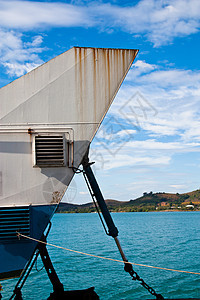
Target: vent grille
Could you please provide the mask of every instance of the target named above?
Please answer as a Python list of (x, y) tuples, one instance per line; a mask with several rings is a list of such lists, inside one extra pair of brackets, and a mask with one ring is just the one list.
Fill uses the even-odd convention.
[(18, 231), (22, 234), (30, 236), (30, 211), (28, 207), (22, 207), (18, 208), (16, 207), (14, 208), (0, 208), (0, 240), (4, 240), (17, 239), (16, 231)]
[(42, 135), (40, 136), (35, 136), (35, 153), (36, 165), (40, 167), (60, 167), (65, 166), (64, 145), (64, 136), (62, 135), (55, 135), (49, 136), (51, 135)]

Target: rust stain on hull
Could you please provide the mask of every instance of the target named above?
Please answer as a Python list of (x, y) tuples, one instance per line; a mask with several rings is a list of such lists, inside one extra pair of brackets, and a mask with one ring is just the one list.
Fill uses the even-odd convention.
[(61, 201), (62, 197), (62, 193), (58, 191), (54, 191), (52, 195), (52, 199), (51, 204), (57, 204)]
[[(77, 104), (76, 105), (77, 114), (79, 117), (78, 122), (86, 122), (92, 118), (95, 123), (101, 122), (100, 115), (105, 115), (124, 78), (137, 53), (137, 50), (114, 49), (100, 48), (93, 48), (75, 47), (75, 62), (76, 66), (75, 71), (75, 91)], [(83, 135), (84, 128), (80, 126), (80, 135)]]

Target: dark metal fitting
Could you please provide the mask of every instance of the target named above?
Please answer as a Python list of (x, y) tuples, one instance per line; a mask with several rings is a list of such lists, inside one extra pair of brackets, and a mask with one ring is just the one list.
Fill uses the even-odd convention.
[(14, 300), (23, 300), (22, 297), (21, 289), (18, 287), (16, 287), (14, 291), (15, 296)]
[(125, 271), (129, 273), (132, 272), (133, 272), (133, 268), (131, 264), (127, 262), (126, 264), (125, 262), (124, 269)]
[(164, 300), (164, 298), (161, 294), (157, 294), (156, 297), (157, 300)]

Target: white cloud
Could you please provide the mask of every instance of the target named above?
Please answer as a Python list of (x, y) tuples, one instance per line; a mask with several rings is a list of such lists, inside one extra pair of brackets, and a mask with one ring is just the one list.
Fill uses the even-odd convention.
[[(128, 72), (128, 74), (126, 78), (127, 81), (132, 80), (133, 75), (133, 73), (135, 78), (138, 78), (140, 76), (150, 72), (155, 69), (157, 68), (157, 66), (153, 64), (150, 64), (142, 60), (137, 60), (133, 65), (131, 69), (131, 71)], [(133, 69), (134, 71), (134, 73), (132, 71)]]
[(196, 121), (196, 122), (194, 121), (192, 125), (193, 126), (191, 126), (186, 130), (182, 136), (184, 140), (191, 140), (191, 139), (195, 141), (200, 141), (200, 120)]
[[(163, 166), (170, 165), (174, 156), (178, 154), (200, 152), (200, 104), (199, 100), (200, 94), (200, 71), (194, 71), (169, 68), (164, 69), (158, 65), (153, 67), (144, 61), (132, 67), (128, 80), (122, 87), (117, 97), (110, 110), (110, 119), (118, 120), (123, 126), (133, 130), (133, 135), (129, 138), (129, 134), (120, 136), (120, 131), (113, 137), (109, 136), (109, 139), (104, 139), (105, 133), (102, 135), (100, 140), (95, 140), (94, 146), (97, 152), (100, 151), (106, 163), (102, 164), (104, 169), (110, 169), (120, 167), (126, 167), (147, 166), (150, 168), (155, 165)], [(148, 71), (143, 72), (145, 66), (147, 66)], [(127, 130), (121, 131), (125, 134)], [(138, 89), (141, 91), (137, 94)], [(136, 76), (139, 72), (140, 76)]]
[(147, 72), (152, 70), (156, 68), (158, 66), (154, 65), (153, 65), (141, 60), (137, 60), (134, 64), (134, 66), (140, 70), (142, 72)]
[[(96, 154), (100, 152), (102, 156), (102, 160), (96, 159), (96, 168), (101, 169), (107, 170), (122, 167), (124, 168), (127, 167), (129, 168), (139, 166), (146, 166), (150, 167), (155, 166), (162, 166), (170, 164), (172, 157), (176, 154), (198, 152), (200, 147), (200, 143), (190, 142), (189, 143), (181, 141), (177, 142), (161, 142), (154, 139), (149, 139), (140, 141), (138, 140), (127, 141), (125, 144), (123, 139), (115, 143), (110, 144), (109, 147), (104, 147), (104, 143), (94, 143), (92, 150), (96, 149)], [(116, 150), (118, 146), (120, 151), (110, 152), (109, 149)], [(122, 143), (122, 147), (120, 148), (121, 143)], [(103, 160), (104, 162), (102, 165)]]
[(4, 62), (6, 63), (2, 63), (4, 67), (8, 68), (7, 69), (7, 73), (11, 76), (16, 76), (18, 77), (23, 75), (28, 72), (29, 72), (40, 65), (41, 64), (31, 63), (27, 63), (23, 64), (17, 63), (8, 63)]
[(148, 140), (140, 141), (131, 141), (126, 143), (125, 148), (129, 148), (135, 152), (135, 150), (137, 150), (141, 152), (141, 150), (163, 150), (167, 151), (168, 154), (169, 152), (170, 151), (180, 152), (189, 151), (193, 151), (191, 152), (199, 151), (198, 148), (199, 146), (200, 148), (200, 143), (185, 143), (178, 141), (180, 142), (162, 142), (151, 139), (146, 139)]
[(19, 33), (12, 30), (8, 31), (9, 30), (4, 30), (0, 29), (0, 64), (6, 68), (8, 74), (12, 76), (20, 76), (28, 72), (42, 63), (43, 63), (38, 54), (45, 50), (45, 48), (42, 48), (41, 45), (43, 41), (43, 37), (38, 35), (38, 36), (33, 37), (31, 42), (23, 42), (23, 35)]
[(143, 73), (143, 66), (134, 64), (127, 77), (127, 82), (120, 90), (116, 100), (111, 108), (110, 113), (119, 118), (123, 118), (123, 123), (128, 125), (134, 129), (137, 127), (138, 132), (144, 130), (152, 137), (177, 136), (176, 138), (190, 142), (194, 141), (200, 141), (200, 112), (200, 71), (185, 70), (170, 68), (165, 69), (161, 66), (149, 67), (147, 72)]
[(35, 36), (32, 41), (33, 42), (29, 42), (25, 43), (26, 46), (37, 47), (39, 46), (40, 47), (43, 41), (43, 37), (41, 36)]
[(88, 195), (89, 193), (88, 192), (80, 191), (79, 194), (82, 195)]
[[(200, 2), (197, 0), (193, 0), (191, 5), (191, 0), (169, 0), (164, 2), (160, 0), (141, 0), (137, 4), (126, 7), (119, 6), (109, 3), (105, 4), (97, 1), (84, 2), (76, 1), (69, 4), (61, 2), (40, 2), (34, 1), (12, 0), (4, 1), (0, 0), (0, 62), (7, 68), (9, 75), (21, 75), (42, 63), (39, 54), (46, 49), (41, 47), (43, 39), (42, 35), (35, 36), (31, 42), (24, 41), (24, 36), (22, 32), (39, 28), (66, 27), (95, 27), (101, 31), (105, 31), (111, 33), (116, 29), (120, 29), (132, 34), (144, 36), (157, 47), (170, 42), (176, 37), (185, 36), (198, 32), (200, 25)], [(172, 82), (178, 84), (184, 78), (186, 83), (191, 76), (191, 72), (175, 71), (168, 71), (156, 70), (157, 66), (149, 64), (139, 59), (135, 64), (134, 75), (139, 83), (146, 82), (153, 82), (151, 89), (153, 88), (154, 82), (159, 80), (160, 88), (167, 84), (171, 86)], [(184, 90), (178, 92), (184, 93)], [(129, 74), (128, 79), (131, 79)]]
[(143, 35), (157, 47), (158, 46), (172, 42), (175, 37), (181, 37), (193, 34), (199, 31), (200, 23), (200, 2), (197, 0), (189, 1), (191, 0), (176, 0), (174, 1), (170, 0), (166, 1), (158, 0), (140, 0), (138, 4), (126, 7), (121, 7), (108, 4), (99, 6), (98, 9), (99, 14), (104, 15), (109, 21), (110, 26), (114, 27), (119, 27), (123, 30), (127, 31), (137, 36)]
[(92, 1), (84, 3), (75, 1), (70, 4), (59, 2), (47, 2), (25, 1), (20, 0), (12, 1), (4, 1), (0, 0), (0, 18), (1, 26), (5, 28), (27, 30), (29, 30), (40, 27), (95, 27), (110, 33), (119, 28), (136, 36), (144, 36), (157, 47), (158, 46), (172, 42), (174, 38), (191, 35), (199, 31), (200, 23), (200, 4), (199, 0), (168, 0), (164, 1), (160, 0), (141, 0), (135, 5), (124, 6), (122, 7), (110, 3), (104, 4), (102, 2)]
[(117, 133), (117, 138), (121, 138), (133, 135), (138, 131), (132, 129), (128, 129), (126, 130), (122, 130), (118, 132)]
[(88, 15), (85, 8), (81, 6), (73, 5), (65, 3), (53, 2), (20, 1), (4, 1), (0, 0), (0, 16), (1, 24), (4, 28), (21, 29), (25, 30), (30, 29), (46, 26), (62, 26), (66, 27), (77, 26), (84, 26), (88, 27), (92, 22), (91, 17), (88, 18)]
[(137, 133), (137, 131), (133, 129), (125, 129), (121, 130), (118, 128), (124, 128), (123, 124), (120, 124), (120, 127), (119, 125), (119, 121), (114, 122), (110, 125), (108, 119), (108, 124), (102, 125), (97, 133), (96, 137), (100, 143), (102, 139), (105, 140), (112, 142), (114, 140), (118, 140), (124, 138), (125, 138), (125, 140), (129, 139), (134, 136), (133, 135)]
[(200, 80), (200, 72), (198, 71), (184, 70), (173, 69), (163, 70), (159, 69), (161, 70), (156, 70), (153, 72), (148, 73), (150, 74), (145, 74), (140, 77), (137, 77), (137, 71), (132, 73), (132, 78), (136, 80), (139, 83), (151, 83), (152, 85), (156, 84), (157, 86), (166, 88), (169, 87), (173, 89), (173, 87), (177, 87), (178, 85), (182, 87), (192, 87), (190, 88), (196, 87)]
[(185, 188), (185, 185), (177, 184), (174, 184), (172, 185), (169, 186), (176, 189), (180, 189)]
[[(123, 167), (123, 168), (127, 167), (140, 166), (150, 166), (148, 167), (157, 166), (169, 165), (171, 159), (169, 155), (160, 155), (159, 157), (151, 155), (145, 154), (147, 155), (133, 155), (133, 153), (128, 153), (130, 154), (119, 154), (114, 157), (115, 158), (108, 157), (111, 159), (107, 159), (107, 163), (104, 165), (104, 169), (107, 170)], [(106, 158), (106, 154), (105, 156), (105, 160)]]

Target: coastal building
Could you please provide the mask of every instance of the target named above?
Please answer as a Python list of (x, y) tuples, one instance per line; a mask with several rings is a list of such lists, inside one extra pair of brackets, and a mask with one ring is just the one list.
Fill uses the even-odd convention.
[(185, 208), (190, 209), (194, 209), (194, 205), (190, 204), (189, 204), (185, 206), (187, 207)]

